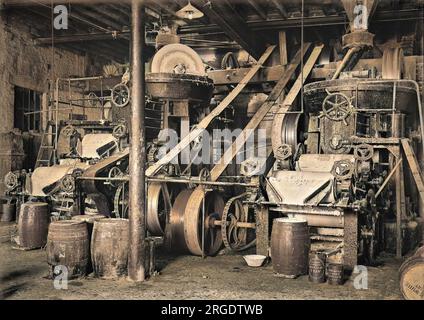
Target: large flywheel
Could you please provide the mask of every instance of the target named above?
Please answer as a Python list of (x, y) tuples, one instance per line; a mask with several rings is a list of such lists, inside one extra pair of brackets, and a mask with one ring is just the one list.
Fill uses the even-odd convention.
[(175, 188), (169, 188), (168, 184), (162, 183), (151, 183), (148, 185), (147, 206), (147, 217), (146, 222), (148, 231), (154, 236), (163, 236), (165, 232), (165, 228), (167, 223), (175, 196), (174, 192)]
[(203, 187), (197, 187), (190, 196), (185, 209), (184, 218), (184, 231), (187, 247), (190, 252), (195, 255), (214, 255), (218, 252), (222, 245), (222, 239), (221, 228), (215, 225), (215, 221), (220, 221), (221, 219), (225, 204), (223, 199), (218, 192), (212, 191), (207, 192)]
[(187, 203), (193, 191), (192, 189), (185, 189), (178, 194), (174, 202), (170, 212), (169, 219), (165, 229), (165, 244), (168, 249), (173, 252), (187, 252), (188, 250), (185, 240), (184, 231), (184, 214)]
[(225, 206), (224, 201), (218, 192), (214, 191), (205, 191), (203, 188), (199, 187), (195, 189), (187, 189), (180, 192), (174, 202), (170, 213), (169, 222), (166, 227), (165, 234), (165, 243), (170, 250), (179, 252), (184, 251), (196, 255), (214, 255), (219, 251), (222, 246), (221, 224), (222, 214)]

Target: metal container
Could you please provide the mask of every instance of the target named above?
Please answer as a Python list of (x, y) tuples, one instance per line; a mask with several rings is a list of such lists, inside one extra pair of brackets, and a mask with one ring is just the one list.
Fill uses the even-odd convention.
[(94, 222), (93, 232), (91, 242), (91, 257), (95, 276), (108, 279), (118, 278), (127, 274), (127, 266), (129, 247), (129, 221), (126, 219), (102, 219)]
[(65, 266), (67, 269), (69, 279), (85, 276), (87, 274), (87, 270), (89, 259), (89, 237), (86, 223), (82, 221), (66, 220), (62, 220), (50, 223), (47, 242), (47, 260), (52, 275), (56, 266)]
[(344, 282), (344, 269), (343, 264), (339, 263), (329, 263), (327, 266), (327, 270), (326, 274), (327, 278), (327, 282), (332, 285), (342, 285)]
[(306, 220), (295, 218), (277, 218), (279, 219), (274, 219), (271, 238), (271, 252), (273, 269), (278, 276), (290, 278), (295, 278), (300, 275), (307, 274), (308, 266), (308, 259), (310, 247), (310, 242), (308, 226)]
[(146, 91), (150, 96), (163, 99), (174, 99), (193, 100), (201, 102), (209, 102), (212, 96), (214, 86), (212, 80), (204, 76), (200, 76), (187, 74), (157, 73), (146, 74)]
[(400, 289), (402, 294), (405, 299), (410, 300), (424, 300), (424, 247), (421, 247), (416, 251), (414, 255), (404, 261), (399, 270), (400, 278)]
[(48, 231), (49, 217), (49, 209), (47, 203), (39, 202), (27, 202), (21, 205), (18, 224), (18, 232), (19, 246), (25, 249), (34, 249), (44, 247), (46, 244)]
[(12, 222), (16, 220), (16, 204), (9, 201), (6, 201), (8, 202), (2, 204), (2, 209), (1, 222)]
[(321, 283), (325, 282), (325, 273), (326, 257), (325, 253), (321, 252), (314, 252), (310, 254), (309, 259), (309, 281), (316, 283)]

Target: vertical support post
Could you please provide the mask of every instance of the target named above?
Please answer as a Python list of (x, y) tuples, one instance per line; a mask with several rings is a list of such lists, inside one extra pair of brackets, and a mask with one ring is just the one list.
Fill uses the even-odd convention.
[[(401, 174), (400, 170), (396, 170), (395, 177), (396, 204), (396, 257), (401, 259), (402, 255), (402, 193), (401, 178)], [(396, 159), (400, 159), (401, 155), (400, 150), (400, 146), (396, 146)]]
[(256, 216), (256, 253), (260, 255), (269, 256), (269, 233), (270, 229), (269, 220), (269, 211), (267, 206), (260, 206)]
[(132, 100), (131, 109), (132, 113), (131, 122), (131, 142), (129, 162), (129, 172), (130, 176), (129, 187), (129, 246), (128, 275), (130, 280), (140, 282), (145, 280), (145, 260), (146, 256), (145, 247), (145, 127), (144, 120), (145, 98), (145, 79), (144, 56), (145, 31), (144, 20), (144, 6), (142, 0), (132, 0)]

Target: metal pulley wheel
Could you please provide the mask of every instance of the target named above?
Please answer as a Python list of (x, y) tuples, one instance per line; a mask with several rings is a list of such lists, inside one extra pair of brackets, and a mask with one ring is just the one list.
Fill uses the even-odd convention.
[(191, 48), (185, 45), (175, 43), (177, 44), (170, 44), (163, 47), (155, 54), (151, 63), (151, 73), (165, 73), (188, 74), (203, 76), (206, 76), (205, 68), (202, 60), (198, 54)]
[(187, 252), (188, 248), (186, 244), (184, 232), (184, 214), (185, 210), (188, 200), (193, 192), (193, 189), (185, 189), (178, 194), (174, 202), (170, 211), (168, 224), (166, 224), (164, 241), (167, 248), (173, 252)]
[(111, 94), (111, 100), (114, 105), (121, 108), (127, 106), (130, 100), (130, 91), (129, 87), (125, 84), (121, 83), (122, 84), (118, 84), (112, 89)]
[(121, 181), (117, 181), (113, 179), (115, 179), (123, 176), (123, 172), (122, 171), (119, 167), (116, 166), (111, 168), (108, 174), (108, 178), (111, 179), (110, 182), (111, 185), (115, 187), (122, 183)]
[(119, 218), (128, 219), (129, 203), (129, 186), (128, 181), (124, 183), (120, 184), (115, 193), (114, 202), (114, 213), (116, 218)]
[[(220, 223), (225, 204), (219, 193), (212, 191), (207, 192), (200, 186), (195, 189), (186, 189), (179, 193), (175, 200), (170, 213), (169, 223), (166, 228), (165, 235), (167, 246), (175, 250), (188, 251), (194, 255), (215, 255), (222, 246), (222, 239)], [(202, 216), (203, 212), (206, 215)]]
[(402, 48), (389, 48), (384, 50), (383, 54), (382, 63), (382, 78), (390, 80), (397, 80), (401, 79), (404, 71), (404, 56)]
[(242, 199), (249, 194), (245, 193), (232, 198), (225, 204), (221, 222), (221, 230), (223, 242), (225, 247), (233, 251), (242, 251), (248, 249), (256, 243), (255, 237), (251, 238), (248, 234), (248, 229), (254, 229), (255, 221), (249, 221), (249, 206), (242, 203)]
[(148, 231), (154, 236), (163, 236), (165, 233), (165, 229), (167, 224), (169, 220), (170, 213), (175, 196), (174, 193), (174, 189), (170, 189), (167, 184), (163, 183), (149, 183), (147, 192), (147, 217), (146, 222)]
[(274, 119), (272, 126), (272, 135), (271, 139), (274, 155), (280, 154), (279, 148), (283, 145), (290, 145), (292, 152), (295, 150), (299, 143), (302, 143), (304, 139), (304, 115), (299, 113), (286, 113), (288, 114), (277, 113)]
[[(204, 188), (198, 186), (193, 192), (188, 200), (184, 215), (184, 233), (187, 246), (190, 252), (195, 255), (214, 255), (218, 252), (222, 245), (222, 239), (221, 228), (215, 225), (215, 221), (222, 219), (222, 215), (225, 205), (224, 201), (217, 191), (212, 191), (207, 192)], [(204, 228), (202, 231), (202, 217), (204, 220)], [(202, 234), (204, 240), (202, 249)]]

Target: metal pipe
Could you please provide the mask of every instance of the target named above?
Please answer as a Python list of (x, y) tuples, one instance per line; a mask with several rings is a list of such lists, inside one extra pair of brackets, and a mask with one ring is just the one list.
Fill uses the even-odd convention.
[(144, 0), (133, 0), (132, 3), (132, 99), (131, 108), (132, 112), (131, 123), (131, 143), (129, 159), (129, 172), (131, 178), (129, 182), (129, 245), (128, 276), (131, 281), (140, 282), (145, 280), (145, 262), (146, 258), (145, 245), (146, 226), (145, 221), (145, 132), (144, 124), (145, 94), (145, 78), (144, 55), (145, 29)]
[(182, 179), (156, 178), (152, 178), (149, 177), (146, 179), (150, 182), (159, 182), (178, 183), (182, 183), (186, 184), (190, 183), (194, 184), (205, 185), (227, 186), (235, 186), (254, 187), (258, 187), (258, 185), (253, 183), (228, 182), (220, 181), (205, 181), (194, 179)]
[(338, 67), (337, 68), (335, 73), (332, 78), (332, 80), (333, 80), (337, 79), (340, 74), (346, 66), (352, 57), (354, 53), (358, 52), (361, 49), (357, 47), (353, 47), (351, 48), (350, 48), (344, 57), (342, 61)]

